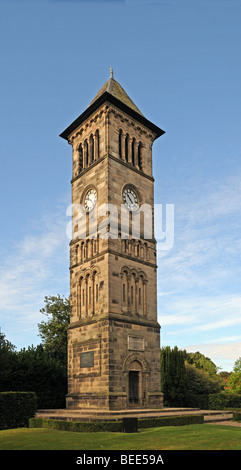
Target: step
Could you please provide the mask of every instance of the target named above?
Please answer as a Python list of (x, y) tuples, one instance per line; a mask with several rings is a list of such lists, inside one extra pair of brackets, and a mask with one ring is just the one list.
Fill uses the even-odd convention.
[(41, 417), (47, 419), (75, 421), (114, 421), (123, 419), (125, 417), (135, 417), (139, 418), (162, 417), (186, 415), (204, 415), (204, 422), (207, 423), (222, 421), (232, 420), (233, 416), (233, 412), (218, 410), (201, 410), (197, 408), (165, 408), (161, 409), (152, 409), (114, 410), (110, 411), (106, 410), (69, 410), (65, 409), (49, 410), (38, 410), (35, 417)]
[(50, 418), (57, 419), (65, 419), (70, 418), (87, 419), (120, 419), (124, 417), (150, 417), (173, 416), (183, 414), (192, 414), (196, 413), (200, 414), (200, 410), (197, 408), (168, 408), (164, 409), (139, 409), (117, 410), (76, 410), (63, 409), (51, 410), (37, 410), (36, 417)]
[(204, 422), (207, 423), (217, 422), (226, 421), (232, 421), (233, 417), (233, 413), (231, 412), (221, 411), (223, 412), (204, 415)]

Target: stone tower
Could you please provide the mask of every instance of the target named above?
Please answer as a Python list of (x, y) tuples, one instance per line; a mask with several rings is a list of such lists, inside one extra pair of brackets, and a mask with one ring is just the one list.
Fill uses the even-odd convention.
[(165, 132), (146, 119), (113, 76), (112, 68), (110, 77), (87, 108), (61, 135), (73, 148), (72, 209), (73, 230), (70, 245), (70, 283), (71, 313), (68, 331), (68, 393), (65, 406), (70, 409), (125, 409), (131, 407), (157, 408), (162, 406), (163, 398), (160, 388), (160, 326), (157, 321), (156, 246), (154, 235), (154, 205), (152, 165), (152, 143)]

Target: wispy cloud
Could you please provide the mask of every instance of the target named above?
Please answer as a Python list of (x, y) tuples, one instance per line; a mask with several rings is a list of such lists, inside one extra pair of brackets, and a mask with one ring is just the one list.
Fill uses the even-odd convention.
[(235, 360), (241, 357), (241, 341), (231, 341), (231, 340), (227, 342), (209, 343), (198, 344), (192, 345), (193, 344), (187, 345), (188, 352), (192, 352), (201, 351), (206, 357), (210, 357), (217, 366), (224, 370), (232, 371), (233, 365)]
[[(232, 338), (234, 329), (241, 327), (241, 300), (240, 289), (241, 267), (240, 261), (241, 241), (241, 221), (240, 217), (241, 209), (241, 175), (238, 170), (234, 176), (227, 176), (217, 182), (210, 179), (198, 188), (198, 192), (193, 188), (192, 194), (198, 196), (191, 200), (186, 196), (175, 204), (175, 241), (173, 249), (168, 252), (158, 252), (158, 290), (159, 320), (165, 331), (165, 343), (170, 342), (176, 338), (180, 344), (184, 341), (187, 346), (192, 336), (200, 342), (200, 336), (205, 344), (207, 336), (210, 343), (214, 341), (219, 331), (226, 330), (226, 337)], [(223, 351), (233, 347), (233, 342), (227, 340)], [(235, 354), (239, 352), (238, 345)]]
[(6, 253), (2, 256), (0, 271), (0, 303), (1, 307), (0, 316), (0, 324), (8, 339), (15, 345), (21, 344), (27, 346), (26, 342), (30, 336), (34, 337), (37, 330), (37, 324), (40, 320), (41, 315), (38, 310), (43, 306), (45, 295), (66, 294), (62, 291), (68, 286), (68, 240), (65, 231), (66, 222), (65, 217), (65, 208), (60, 208), (58, 214), (56, 223), (56, 211), (54, 215), (48, 214), (42, 217), (42, 228), (36, 233), (27, 233), (20, 242), (11, 247), (11, 254)]

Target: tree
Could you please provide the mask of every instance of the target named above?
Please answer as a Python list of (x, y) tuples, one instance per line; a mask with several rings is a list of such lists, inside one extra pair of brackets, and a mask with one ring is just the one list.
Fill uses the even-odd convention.
[(239, 394), (241, 394), (241, 357), (235, 361), (233, 371), (229, 377), (228, 380), (228, 384), (232, 392)]
[(63, 298), (59, 295), (55, 296), (45, 296), (45, 307), (39, 311), (48, 317), (48, 321), (42, 321), (38, 326), (43, 346), (46, 352), (47, 352), (53, 357), (59, 360), (66, 366), (67, 362), (67, 329), (70, 319), (70, 302), (69, 298)]
[(196, 353), (186, 353), (186, 355), (185, 360), (190, 364), (194, 364), (197, 368), (205, 371), (211, 376), (216, 376), (216, 375), (218, 371), (218, 367), (212, 362), (210, 358), (204, 356), (204, 355), (199, 352), (194, 352)]
[(63, 364), (44, 350), (43, 345), (39, 345), (36, 347), (30, 347), (21, 349), (15, 356), (15, 360), (13, 364), (7, 390), (18, 391), (33, 391), (37, 393), (38, 408), (60, 408), (64, 406), (65, 402), (65, 396), (67, 392), (67, 378), (66, 369)]
[(15, 355), (15, 346), (14, 346), (7, 340), (6, 339), (4, 334), (0, 332), (0, 391), (4, 391), (6, 388), (6, 384), (8, 380), (8, 378), (11, 374), (12, 367)]
[(162, 391), (164, 394), (164, 400), (168, 406), (185, 406), (188, 402), (188, 386), (187, 377), (184, 360), (185, 352), (178, 350), (177, 345), (172, 349), (168, 346), (161, 349), (161, 381)]
[(222, 386), (219, 378), (214, 376), (210, 376), (208, 372), (201, 368), (197, 368), (195, 364), (186, 363), (186, 370), (187, 374), (188, 386), (189, 393), (193, 395), (197, 394), (199, 395), (216, 393), (220, 392)]

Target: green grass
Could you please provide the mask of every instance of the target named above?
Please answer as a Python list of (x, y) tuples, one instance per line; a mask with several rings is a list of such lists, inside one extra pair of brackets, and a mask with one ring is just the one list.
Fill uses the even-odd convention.
[(22, 428), (0, 431), (0, 450), (241, 450), (241, 428), (221, 425), (200, 424), (177, 427), (170, 426), (166, 427), (139, 430), (139, 433), (131, 434), (102, 432), (98, 433), (84, 433), (61, 431), (39, 428)]

